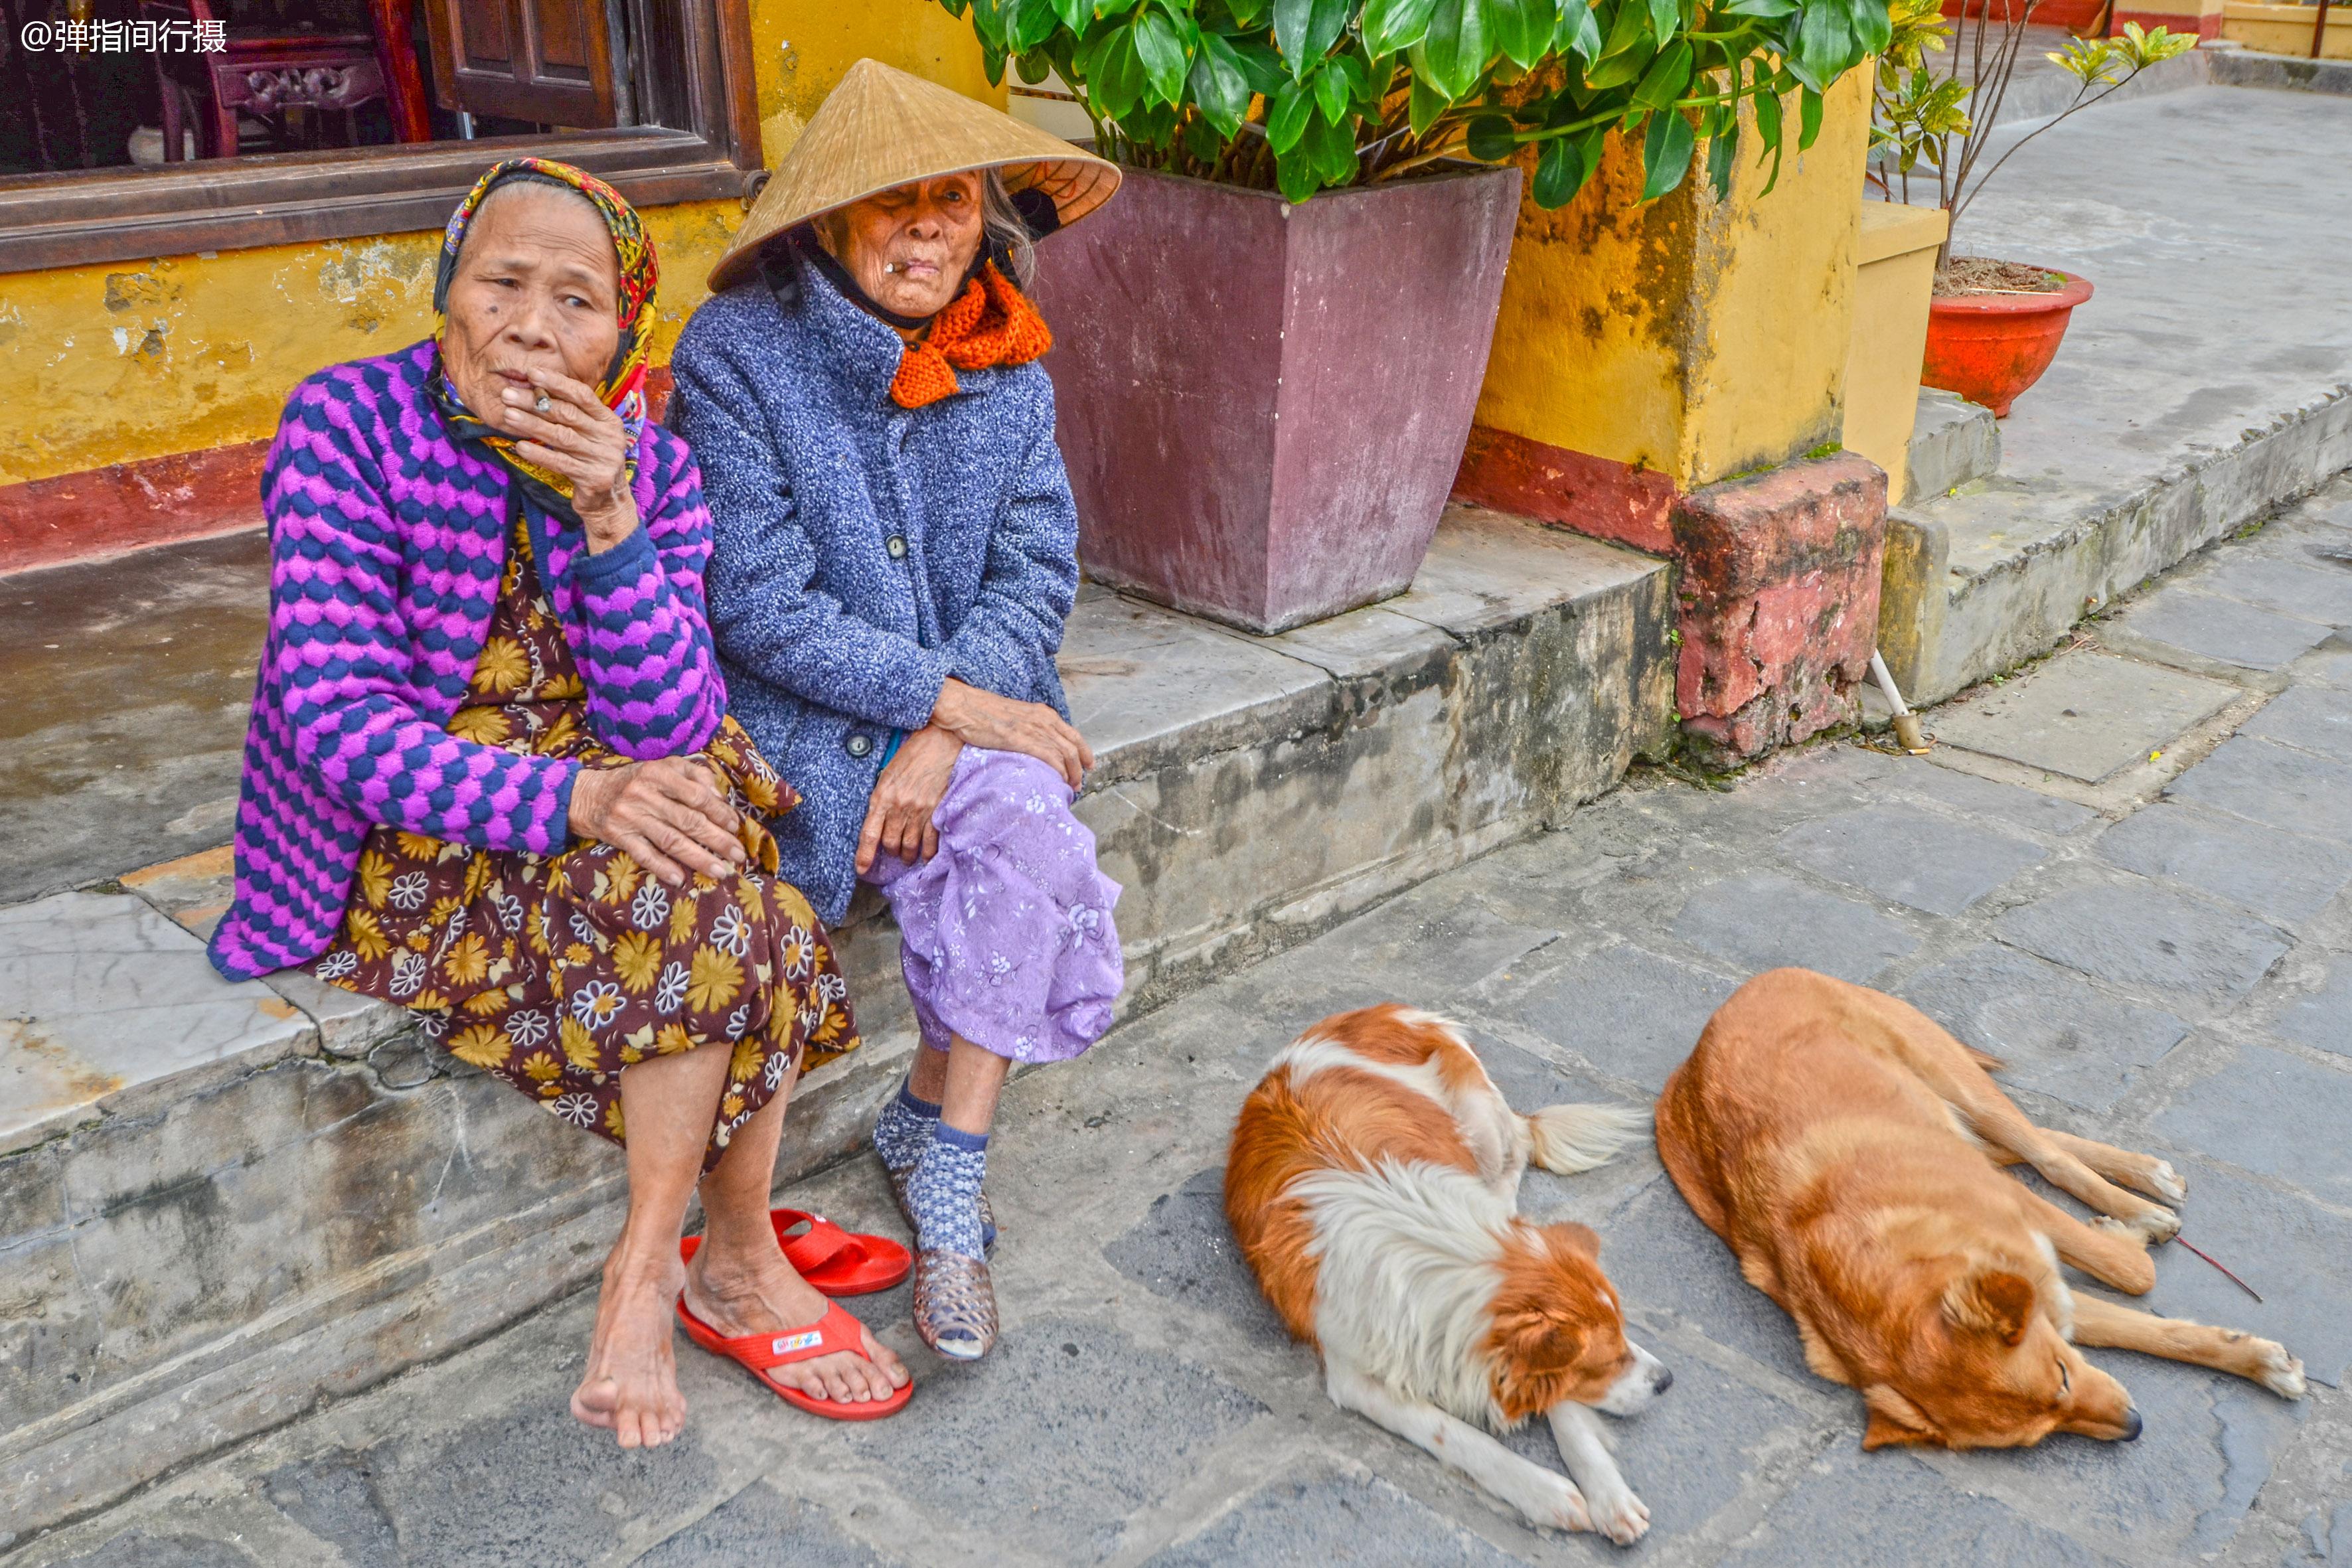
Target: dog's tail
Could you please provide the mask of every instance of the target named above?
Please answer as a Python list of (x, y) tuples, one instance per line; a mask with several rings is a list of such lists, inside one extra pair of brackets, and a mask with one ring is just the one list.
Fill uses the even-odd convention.
[(1643, 1113), (1614, 1105), (1571, 1103), (1546, 1107), (1526, 1117), (1531, 1142), (1530, 1159), (1543, 1169), (1564, 1174), (1590, 1170), (1605, 1163), (1648, 1131), (1649, 1118)]

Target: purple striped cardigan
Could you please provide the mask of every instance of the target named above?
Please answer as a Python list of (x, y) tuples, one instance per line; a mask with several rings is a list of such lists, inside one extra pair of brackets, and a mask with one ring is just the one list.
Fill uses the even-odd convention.
[[(264, 469), (263, 500), (271, 536), (271, 614), (248, 730), (236, 832), (235, 900), (210, 942), (214, 966), (236, 979), (310, 961), (324, 949), (341, 918), (365, 836), (377, 824), (495, 850), (553, 852), (565, 846), (575, 762), (524, 755), (455, 738), (444, 727), (462, 701), (486, 635), (509, 549), (508, 470), (457, 442), (424, 389), (438, 351), (430, 340), (384, 357), (331, 367), (302, 382), (289, 400)], [(589, 728), (614, 751), (640, 759), (694, 752), (709, 741), (727, 707), (707, 621), (702, 578), (712, 535), (691, 453), (677, 437), (647, 423), (634, 489), (643, 526), (618, 548), (592, 557), (575, 531), (559, 540), (534, 516), (534, 549), (548, 597), (582, 669)]]

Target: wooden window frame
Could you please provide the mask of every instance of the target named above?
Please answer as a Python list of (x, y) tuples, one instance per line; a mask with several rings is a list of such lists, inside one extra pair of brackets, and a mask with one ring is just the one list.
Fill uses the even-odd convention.
[(602, 176), (639, 206), (748, 195), (762, 165), (747, 0), (685, 0), (662, 9), (680, 31), (685, 129), (643, 125), (608, 131), (346, 149), (78, 174), (52, 173), (0, 177), (0, 274), (437, 228), (491, 161), (523, 154), (558, 158)]

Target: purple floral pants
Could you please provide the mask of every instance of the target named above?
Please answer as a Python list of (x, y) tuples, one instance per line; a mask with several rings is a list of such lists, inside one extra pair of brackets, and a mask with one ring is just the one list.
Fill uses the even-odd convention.
[(950, 1033), (1016, 1062), (1058, 1061), (1076, 1058), (1108, 1032), (1123, 980), (1123, 962), (1111, 911), (1122, 889), (1097, 868), (1095, 838), (1070, 811), (1074, 793), (1053, 768), (1023, 754), (966, 747), (933, 819), (940, 837), (933, 858), (912, 867), (885, 852), (866, 875), (890, 903), (902, 935), (902, 968), (925, 1045), (945, 1051)]

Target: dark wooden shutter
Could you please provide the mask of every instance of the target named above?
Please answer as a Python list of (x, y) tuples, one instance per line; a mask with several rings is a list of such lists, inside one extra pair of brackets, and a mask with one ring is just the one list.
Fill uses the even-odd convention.
[(620, 0), (425, 0), (431, 21), (436, 100), (446, 109), (566, 127), (605, 128), (632, 123)]

